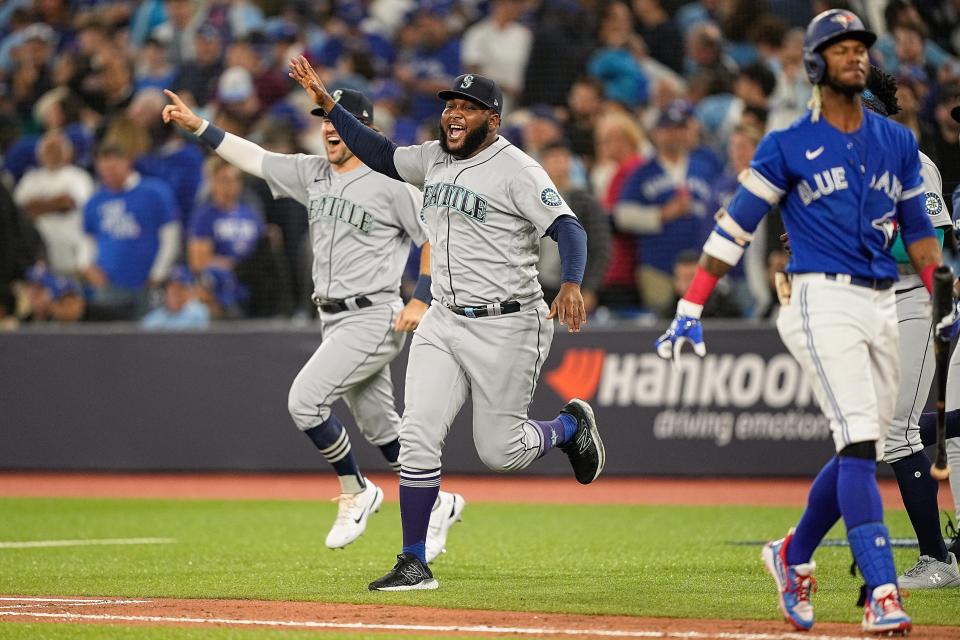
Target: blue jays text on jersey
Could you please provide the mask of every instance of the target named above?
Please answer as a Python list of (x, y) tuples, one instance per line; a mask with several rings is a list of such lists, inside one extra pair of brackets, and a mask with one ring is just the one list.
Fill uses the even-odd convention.
[(865, 110), (861, 127), (852, 133), (840, 132), (824, 119), (813, 122), (809, 112), (787, 129), (770, 133), (761, 141), (753, 160), (727, 210), (742, 230), (751, 233), (771, 205), (779, 203), (793, 251), (787, 271), (793, 273), (817, 272), (848, 274), (865, 278), (897, 279), (897, 267), (889, 250), (898, 226), (907, 245), (934, 233), (925, 209), (919, 157), (915, 140), (905, 127)]

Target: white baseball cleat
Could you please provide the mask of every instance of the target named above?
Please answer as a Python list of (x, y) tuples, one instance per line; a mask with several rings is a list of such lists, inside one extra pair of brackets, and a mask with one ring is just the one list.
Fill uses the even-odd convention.
[(438, 495), (438, 501), (431, 513), (427, 535), (425, 550), (426, 559), (428, 563), (433, 562), (441, 553), (445, 552), (445, 546), (449, 530), (452, 525), (461, 519), (461, 515), (465, 506), (465, 502), (462, 495), (448, 492), (440, 491)]
[(369, 479), (365, 479), (365, 489), (358, 494), (341, 494), (338, 500), (338, 512), (334, 523), (326, 538), (325, 545), (331, 549), (342, 548), (354, 541), (365, 531), (368, 517), (379, 509), (384, 497), (383, 491)]

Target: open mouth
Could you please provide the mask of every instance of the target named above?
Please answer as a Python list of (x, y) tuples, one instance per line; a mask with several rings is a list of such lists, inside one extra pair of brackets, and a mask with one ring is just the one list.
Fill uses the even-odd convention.
[(466, 134), (466, 126), (458, 123), (450, 123), (447, 128), (447, 137), (449, 142), (456, 142), (462, 140)]
[(327, 144), (331, 147), (334, 148), (341, 144), (341, 139), (337, 136), (328, 136), (326, 139)]

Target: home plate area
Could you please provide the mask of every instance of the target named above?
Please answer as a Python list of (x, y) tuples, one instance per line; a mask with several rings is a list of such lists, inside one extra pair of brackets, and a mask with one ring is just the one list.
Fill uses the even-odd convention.
[[(83, 598), (28, 596), (0, 596), (0, 623), (37, 622), (89, 624), (294, 629), (368, 634), (378, 632), (438, 636), (608, 638), (677, 638), (737, 640), (847, 640), (864, 637), (856, 624), (818, 624), (817, 633), (793, 633), (786, 626), (768, 621), (734, 621), (596, 616), (426, 608), (416, 607), (243, 600), (135, 599), (113, 597)], [(957, 637), (957, 628), (924, 625), (911, 638), (936, 640)]]

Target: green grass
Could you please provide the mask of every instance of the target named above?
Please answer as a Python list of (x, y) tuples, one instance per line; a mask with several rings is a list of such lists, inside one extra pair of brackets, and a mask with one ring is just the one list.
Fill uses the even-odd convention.
[[(391, 568), (400, 540), (398, 505), (389, 502), (371, 521), (365, 536), (343, 551), (329, 551), (322, 543), (336, 508), (330, 502), (5, 499), (0, 500), (0, 541), (88, 538), (173, 537), (176, 544), (143, 546), (103, 546), (31, 549), (0, 549), (0, 593), (26, 595), (79, 595), (145, 597), (238, 598), (422, 605), (445, 607), (652, 616), (777, 620), (773, 585), (759, 563), (759, 547), (728, 545), (728, 541), (779, 538), (799, 517), (800, 509), (745, 507), (555, 506), (468, 504), (464, 522), (453, 528), (446, 553), (433, 567), (442, 587), (438, 591), (388, 594), (367, 592), (366, 584)], [(843, 548), (823, 548), (816, 553), (820, 591), (814, 598), (819, 621), (860, 621), (854, 601), (859, 582), (847, 573), (851, 553)], [(914, 592), (907, 605), (916, 623), (960, 625), (960, 590)], [(895, 538), (913, 535), (904, 512), (889, 512), (886, 518)], [(896, 549), (897, 565), (902, 569), (912, 564), (917, 550)], [(0, 624), (0, 638), (29, 636), (5, 636), (20, 624)], [(44, 637), (66, 637), (51, 629)]]

